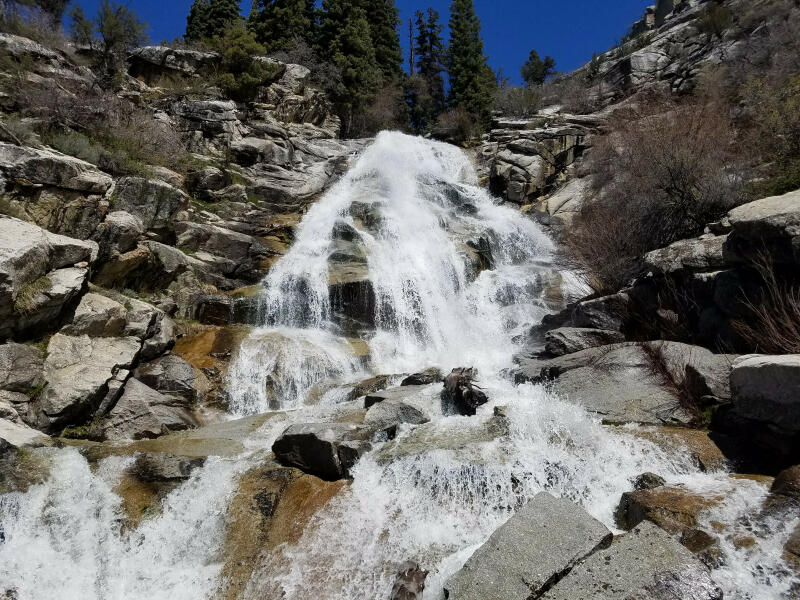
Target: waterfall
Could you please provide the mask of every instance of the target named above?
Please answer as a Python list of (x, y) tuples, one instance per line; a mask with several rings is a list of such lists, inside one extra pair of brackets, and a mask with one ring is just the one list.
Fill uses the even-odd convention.
[[(443, 583), (516, 509), (542, 489), (573, 500), (614, 529), (614, 509), (634, 477), (648, 470), (696, 491), (731, 491), (725, 503), (702, 517), (736, 525), (722, 542), (720, 565), (712, 574), (729, 599), (787, 598), (792, 581), (779, 555), (798, 518), (747, 521), (763, 500), (764, 486), (731, 480), (726, 472), (701, 472), (687, 451), (668, 451), (638, 435), (638, 427), (606, 428), (596, 416), (536, 385), (514, 386), (500, 374), (518, 349), (517, 339), (578, 289), (574, 279), (552, 267), (553, 243), (529, 217), (499, 204), (481, 188), (467, 156), (453, 146), (385, 131), (368, 147), (339, 182), (307, 210), (290, 251), (276, 263), (262, 284), (260, 323), (242, 345), (229, 374), (230, 408), (235, 417), (279, 410), (285, 413), (252, 435), (240, 457), (210, 459), (162, 502), (161, 510), (130, 531), (122, 528), (121, 500), (113, 490), (131, 458), (107, 458), (93, 471), (75, 449), (53, 450), (50, 479), (26, 492), (0, 496), (0, 586), (17, 589), (19, 600), (44, 600), (56, 592), (65, 599), (213, 598), (219, 584), (227, 510), (241, 474), (259, 462), (288, 423), (325, 421), (344, 401), (353, 384), (376, 374), (397, 375), (429, 368), (475, 367), (490, 400), (474, 417), (445, 416), (435, 401), (439, 384), (422, 390), (431, 422), (417, 427), (401, 427), (395, 440), (379, 443), (355, 465), (353, 480), (312, 518), (300, 538), (263, 555), (242, 595), (243, 600), (266, 598), (344, 600), (387, 599), (399, 564), (414, 559), (430, 572), (424, 598), (441, 600)], [(741, 532), (764, 540), (747, 549), (730, 541)]]

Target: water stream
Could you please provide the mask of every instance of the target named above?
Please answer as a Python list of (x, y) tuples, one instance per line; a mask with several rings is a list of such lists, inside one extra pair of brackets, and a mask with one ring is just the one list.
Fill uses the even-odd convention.
[[(379, 444), (356, 465), (353, 483), (317, 513), (298, 540), (263, 555), (242, 595), (244, 600), (271, 598), (365, 600), (388, 598), (398, 565), (413, 559), (430, 571), (424, 598), (440, 600), (443, 583), (514, 510), (541, 490), (571, 498), (613, 529), (615, 507), (636, 476), (648, 470), (700, 492), (726, 493), (727, 500), (702, 518), (730, 524), (722, 539), (720, 566), (712, 573), (728, 598), (751, 599), (787, 598), (793, 581), (779, 555), (798, 517), (754, 519), (766, 490), (754, 481), (731, 480), (726, 472), (702, 473), (687, 452), (666, 450), (636, 435), (636, 427), (614, 429), (540, 386), (511, 384), (501, 373), (510, 366), (521, 335), (567, 297), (580, 291), (571, 277), (552, 268), (553, 244), (534, 222), (515, 209), (500, 206), (479, 186), (468, 158), (455, 147), (395, 133), (382, 133), (359, 157), (345, 177), (307, 211), (290, 251), (275, 265), (263, 284), (261, 324), (244, 343), (229, 374), (232, 417), (283, 409), (288, 415), (270, 422), (248, 440), (248, 451), (234, 459), (211, 458), (165, 500), (160, 514), (148, 518), (135, 530), (121, 531), (121, 502), (112, 489), (131, 459), (106, 458), (94, 472), (76, 450), (54, 450), (51, 478), (26, 493), (0, 496), (0, 590), (16, 588), (18, 600), (50, 599), (55, 591), (63, 599), (211, 599), (219, 586), (227, 506), (236, 492), (238, 476), (257, 463), (288, 422), (318, 421), (343, 406), (350, 386), (373, 375), (409, 373), (431, 367), (474, 366), (491, 401), (473, 417), (444, 416), (436, 400), (440, 385), (428, 386), (417, 401), (432, 420), (426, 425), (402, 428), (395, 440)], [(369, 314), (344, 316), (329, 292), (330, 280), (370, 284)], [(735, 541), (745, 535), (757, 541), (747, 547)]]

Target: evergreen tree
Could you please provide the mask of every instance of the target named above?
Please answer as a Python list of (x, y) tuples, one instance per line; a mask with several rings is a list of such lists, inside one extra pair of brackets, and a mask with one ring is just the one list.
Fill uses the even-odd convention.
[(359, 128), (358, 120), (369, 103), (373, 101), (382, 84), (382, 73), (377, 61), (367, 16), (359, 0), (323, 0), (323, 11), (320, 30), (320, 49), (341, 71), (341, 81), (335, 94), (335, 98), (343, 124), (343, 132), (346, 136)]
[(194, 0), (187, 18), (187, 25), (184, 37), (187, 41), (209, 40), (216, 36), (223, 35), (227, 29), (241, 21), (239, 0)]
[(375, 51), (376, 61), (386, 83), (403, 75), (402, 67), (403, 58), (398, 29), (400, 21), (399, 13), (394, 0), (362, 0), (361, 5), (366, 14), (370, 29), (370, 35)]
[(546, 80), (550, 76), (555, 72), (556, 61), (551, 57), (547, 56), (542, 60), (536, 51), (532, 49), (528, 59), (521, 68), (521, 73), (524, 80), (529, 86), (538, 85), (542, 85)]
[(444, 80), (443, 73), (445, 69), (445, 55), (444, 42), (442, 38), (442, 26), (439, 22), (439, 13), (430, 7), (425, 15), (418, 10), (416, 14), (417, 34), (415, 42), (415, 50), (417, 57), (417, 73), (426, 83), (431, 98), (432, 108), (432, 119), (444, 110), (445, 104)]
[(248, 28), (254, 33), (257, 40), (262, 45), (271, 53), (282, 50), (288, 50), (294, 47), (299, 39), (309, 44), (313, 41), (315, 20), (314, 11), (314, 0), (254, 0), (248, 22)]
[(480, 36), (480, 22), (475, 12), (473, 0), (453, 0), (450, 12), (450, 38), (448, 62), (449, 66), (450, 86), (449, 103), (451, 107), (465, 109), (480, 119), (484, 123), (488, 122), (496, 84), (495, 78), (484, 54), (483, 42)]

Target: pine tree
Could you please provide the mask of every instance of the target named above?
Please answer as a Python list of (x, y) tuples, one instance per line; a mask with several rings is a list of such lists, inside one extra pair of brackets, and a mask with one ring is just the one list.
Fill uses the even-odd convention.
[(480, 22), (475, 12), (473, 0), (453, 0), (450, 12), (450, 40), (448, 57), (450, 84), (449, 105), (454, 108), (464, 108), (485, 123), (489, 120), (494, 91), (496, 87), (495, 77), (487, 63), (482, 40), (480, 36)]
[(426, 81), (433, 104), (434, 117), (444, 110), (445, 104), (444, 80), (443, 73), (445, 69), (445, 50), (442, 35), (442, 26), (439, 22), (439, 13), (430, 7), (427, 12), (427, 20), (425, 20), (423, 14), (418, 11), (416, 16), (418, 34), (416, 40), (417, 66), (417, 73)]
[(187, 25), (184, 37), (187, 41), (207, 40), (219, 35), (223, 35), (227, 29), (241, 21), (239, 0), (194, 0), (187, 18)]
[(545, 82), (547, 78), (555, 72), (555, 61), (552, 57), (546, 56), (543, 61), (535, 50), (531, 50), (528, 60), (521, 66), (521, 73), (524, 80), (529, 86), (541, 85)]
[(343, 121), (343, 131), (346, 136), (358, 128), (358, 119), (366, 107), (375, 97), (382, 84), (383, 77), (377, 61), (367, 16), (360, 4), (359, 0), (323, 0), (323, 10), (320, 29), (320, 51), (341, 70), (342, 80), (336, 91), (336, 102)]
[(376, 61), (386, 82), (400, 78), (403, 73), (402, 67), (403, 57), (398, 30), (400, 21), (399, 13), (394, 0), (363, 0), (361, 5), (365, 12), (370, 29), (370, 35), (375, 51)]
[(300, 39), (309, 44), (313, 41), (315, 20), (314, 13), (314, 0), (254, 0), (248, 22), (248, 28), (255, 34), (256, 38), (270, 53), (278, 51), (292, 49)]

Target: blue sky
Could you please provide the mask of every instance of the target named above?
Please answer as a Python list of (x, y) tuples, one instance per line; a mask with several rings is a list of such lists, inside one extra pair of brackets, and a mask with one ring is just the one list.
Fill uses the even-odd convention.
[[(551, 55), (556, 59), (558, 70), (571, 71), (590, 59), (593, 52), (608, 49), (644, 11), (653, 0), (475, 0), (475, 6), (482, 23), (482, 33), (489, 61), (493, 68), (503, 67), (506, 74), (518, 83), (520, 79), (519, 69), (533, 47), (542, 55)], [(127, 0), (129, 4), (149, 26), (149, 34), (153, 42), (172, 39), (184, 33), (186, 16), (193, 0)], [(407, 46), (407, 20), (417, 10), (424, 10), (431, 6), (437, 10), (446, 24), (450, 0), (396, 0), (403, 22), (401, 29), (401, 41)], [(77, 0), (89, 15), (94, 15), (99, 0)], [(247, 14), (250, 8), (250, 0), (241, 0), (243, 12)]]

